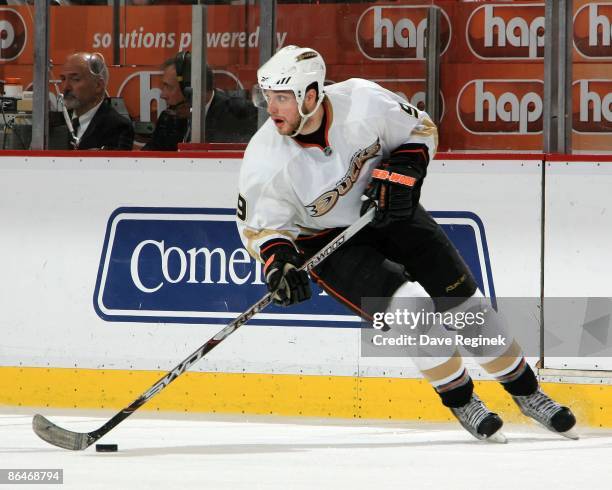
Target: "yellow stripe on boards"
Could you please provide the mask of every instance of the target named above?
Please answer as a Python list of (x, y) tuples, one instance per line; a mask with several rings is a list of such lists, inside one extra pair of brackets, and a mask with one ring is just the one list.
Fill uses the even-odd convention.
[[(439, 421), (454, 420), (449, 410), (442, 405), (432, 387), (424, 379), (374, 378), (265, 374), (250, 374), (188, 372), (180, 377), (139, 410), (148, 410), (223, 413), (268, 414), (290, 416)], [(0, 367), (0, 404), (14, 406), (122, 409), (128, 405), (166, 373), (150, 371), (8, 367)], [(612, 427), (612, 385), (544, 384), (544, 390), (560, 403), (570, 406), (577, 416), (580, 424), (598, 427)], [(490, 381), (475, 382), (476, 391), (492, 410), (497, 412), (508, 422), (525, 421), (515, 404), (498, 383)]]

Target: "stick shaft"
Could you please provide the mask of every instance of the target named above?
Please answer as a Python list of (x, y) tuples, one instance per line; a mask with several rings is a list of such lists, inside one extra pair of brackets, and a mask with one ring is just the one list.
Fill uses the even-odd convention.
[[(128, 406), (119, 412), (98, 429), (89, 433), (91, 444), (107, 433), (161, 391), (230, 335), (247, 322), (255, 315), (267, 307), (272, 301), (272, 293), (268, 293), (239, 316), (160, 379), (145, 392)], [(365, 227), (372, 219), (374, 212), (373, 207), (349, 227), (333, 239), (322, 249), (308, 260), (300, 269), (309, 271), (318, 265), (326, 259), (347, 241)]]

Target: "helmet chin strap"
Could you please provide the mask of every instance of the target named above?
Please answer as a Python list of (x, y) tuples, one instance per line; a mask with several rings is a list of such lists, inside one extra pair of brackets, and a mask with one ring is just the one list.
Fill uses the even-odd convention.
[(293, 134), (290, 135), (290, 137), (295, 137), (300, 134), (301, 131), (307, 120), (312, 114), (313, 113), (306, 115), (302, 115), (301, 110), (300, 112), (301, 118), (300, 123), (298, 127)]
[(301, 117), (300, 123), (298, 127), (294, 133), (289, 136), (294, 137), (299, 135), (308, 119), (313, 115), (314, 115), (317, 110), (320, 106), (325, 96), (321, 96), (318, 100), (314, 109), (308, 114), (303, 114), (302, 107), (298, 106), (298, 110)]

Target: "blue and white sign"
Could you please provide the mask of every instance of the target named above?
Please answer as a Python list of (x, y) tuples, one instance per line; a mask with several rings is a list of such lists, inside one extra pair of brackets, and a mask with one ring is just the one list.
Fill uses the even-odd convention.
[(464, 211), (432, 211), (431, 215), (442, 228), (458, 250), (471, 271), (480, 289), (486, 297), (491, 298), (492, 306), (496, 308), (496, 298), (491, 265), (484, 225), (481, 219), (475, 213)]
[[(193, 323), (227, 323), (258, 301), (266, 292), (261, 266), (250, 257), (240, 241), (235, 224), (235, 210), (216, 208), (119, 208), (109, 217), (94, 295), (94, 309), (101, 318), (108, 321)], [(486, 295), (494, 298), (493, 280), (483, 224), (476, 214), (465, 212), (432, 212), (434, 216), (458, 248)], [(360, 327), (360, 320), (351, 311), (328, 296), (313, 284), (313, 299), (285, 310), (273, 305), (250, 321), (251, 324), (306, 326)]]

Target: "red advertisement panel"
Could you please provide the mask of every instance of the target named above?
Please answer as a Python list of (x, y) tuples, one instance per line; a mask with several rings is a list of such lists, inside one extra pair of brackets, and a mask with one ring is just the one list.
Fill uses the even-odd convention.
[(575, 47), (575, 61), (585, 61), (589, 60), (593, 61), (612, 60), (612, 3), (608, 2), (587, 2), (583, 0), (575, 0), (574, 5), (575, 13), (573, 19), (574, 47)]
[[(437, 1), (441, 11), (441, 87), (439, 98), (442, 108), (440, 151), (498, 150), (509, 151), (542, 150), (543, 106), (544, 2), (471, 2)], [(423, 109), (425, 101), (425, 51), (428, 2), (411, 1), (401, 4), (283, 4), (278, 6), (276, 42), (279, 47), (290, 44), (307, 45), (319, 50), (328, 62), (328, 82), (342, 81), (352, 76), (374, 80)], [(191, 6), (130, 6), (121, 10), (120, 66), (110, 68), (109, 94), (123, 97), (133, 120), (154, 121), (164, 104), (160, 97), (160, 64), (180, 50), (191, 49)], [(574, 0), (573, 148), (577, 150), (612, 150), (611, 106), (612, 2)], [(216, 86), (230, 90), (249, 90), (255, 81), (262, 33), (258, 7), (239, 5), (209, 6), (206, 40), (208, 60), (214, 70)], [(58, 66), (68, 54), (77, 50), (98, 51), (111, 63), (113, 54), (112, 7), (52, 7), (51, 12), (51, 57), (56, 65), (50, 76), (55, 80), (59, 74)], [(24, 86), (31, 85), (33, 52), (33, 10), (27, 6), (11, 7), (0, 7), (0, 77), (21, 76)]]
[(534, 60), (544, 58), (544, 27), (545, 23), (544, 10), (544, 3), (527, 4), (523, 3), (509, 4), (495, 4), (491, 1), (476, 7), (469, 16), (466, 28), (466, 40), (471, 53), (479, 59), (484, 60)]

